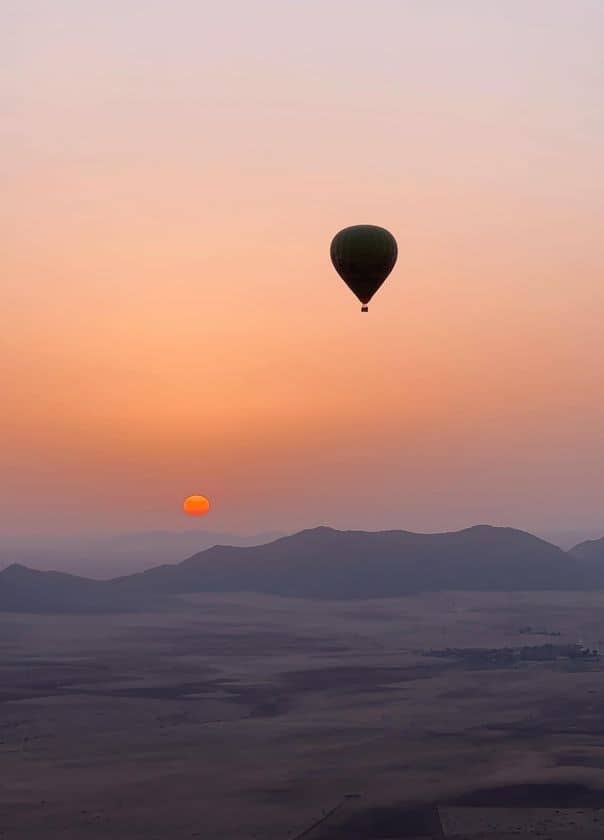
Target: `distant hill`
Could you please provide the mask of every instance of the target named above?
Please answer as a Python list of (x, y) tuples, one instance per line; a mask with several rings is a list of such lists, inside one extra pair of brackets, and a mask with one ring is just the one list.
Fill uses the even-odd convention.
[(441, 534), (420, 534), (403, 531), (372, 532), (340, 531), (325, 527), (304, 531), (262, 546), (243, 548), (218, 546), (197, 554), (175, 566), (161, 566), (112, 583), (118, 587), (141, 592), (250, 591), (307, 598), (353, 599), (402, 595), (416, 592), (454, 589), (469, 590), (523, 590), (579, 588), (580, 571), (575, 560), (562, 550), (530, 534), (509, 528), (476, 526), (461, 531)]
[(604, 586), (604, 538), (589, 540), (582, 542), (570, 549), (569, 554), (573, 557), (584, 567), (596, 586)]
[(243, 546), (263, 544), (280, 537), (282, 533), (271, 533), (248, 535), (207, 531), (202, 527), (191, 527), (186, 530), (145, 532), (98, 535), (75, 534), (71, 535), (41, 535), (29, 537), (0, 537), (0, 569), (15, 563), (43, 570), (59, 571), (82, 576), (104, 579), (136, 573), (165, 562), (176, 562), (192, 554), (218, 544)]
[(59, 573), (36, 572), (14, 564), (0, 574), (0, 610), (61, 612), (66, 611), (100, 611), (141, 608), (167, 596), (198, 592), (250, 592), (316, 599), (357, 599), (391, 597), (427, 591), (453, 590), (508, 591), (562, 589), (577, 590), (604, 586), (604, 579), (595, 573), (594, 564), (523, 531), (482, 525), (455, 532), (436, 534), (420, 534), (403, 531), (371, 532), (335, 530), (324, 526), (251, 547), (214, 546), (177, 564), (158, 566), (144, 572), (107, 581), (97, 581)]
[[(100, 613), (131, 611), (137, 609), (142, 600), (133, 593), (119, 592), (102, 582), (59, 572), (40, 572), (15, 563), (0, 573), (0, 612), (45, 613)], [(149, 604), (157, 599), (147, 599)]]
[(586, 540), (594, 540), (599, 539), (602, 535), (602, 530), (597, 528), (568, 529), (554, 529), (537, 532), (537, 535), (549, 542), (567, 551), (571, 550), (574, 546)]

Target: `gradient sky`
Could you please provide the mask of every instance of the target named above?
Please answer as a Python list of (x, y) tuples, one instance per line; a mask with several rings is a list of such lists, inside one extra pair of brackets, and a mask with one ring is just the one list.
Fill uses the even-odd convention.
[[(0, 529), (6, 534), (182, 527), (181, 498), (203, 492), (214, 501), (206, 526), (214, 530), (289, 530), (321, 523), (342, 527), (438, 530), (485, 522), (531, 528), (604, 526), (604, 106), (604, 4), (599, 0), (178, 0), (4, 0), (0, 39), (2, 271)], [(366, 314), (330, 267), (328, 243), (341, 226), (366, 222), (388, 226), (399, 241), (399, 265)]]

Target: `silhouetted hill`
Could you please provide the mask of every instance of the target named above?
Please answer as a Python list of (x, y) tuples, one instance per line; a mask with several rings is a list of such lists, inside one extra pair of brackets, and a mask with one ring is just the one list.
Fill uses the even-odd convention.
[(604, 538), (589, 540), (582, 542), (570, 549), (569, 554), (573, 557), (584, 567), (596, 586), (604, 586)]
[(134, 609), (140, 600), (131, 593), (115, 591), (105, 583), (64, 573), (33, 570), (18, 564), (13, 564), (0, 573), (0, 611), (43, 613), (88, 613), (99, 612), (103, 613)]
[(586, 540), (576, 545), (569, 550), (569, 553), (579, 559), (594, 560), (604, 562), (604, 538), (598, 538), (600, 539)]
[(282, 533), (270, 533), (251, 535), (207, 531), (200, 526), (192, 526), (186, 530), (106, 534), (38, 535), (27, 537), (16, 537), (0, 536), (0, 570), (6, 566), (16, 563), (41, 570), (60, 571), (80, 576), (105, 579), (136, 573), (165, 562), (175, 563), (192, 554), (219, 544), (242, 546), (263, 544), (280, 537)]
[(604, 584), (592, 571), (592, 565), (532, 535), (512, 528), (477, 526), (460, 531), (440, 534), (420, 534), (403, 531), (374, 532), (340, 531), (325, 527), (307, 530), (264, 545), (248, 547), (215, 546), (174, 565), (157, 566), (144, 572), (107, 581), (97, 581), (60, 573), (36, 572), (14, 564), (0, 574), (0, 609), (17, 611), (78, 612), (141, 608), (167, 596), (198, 592), (251, 592), (320, 599), (354, 599), (392, 597), (425, 591), (456, 590), (507, 591), (592, 588)]
[(402, 531), (375, 532), (339, 531), (324, 527), (309, 530), (260, 546), (241, 548), (218, 546), (197, 554), (175, 566), (162, 566), (113, 582), (118, 587), (140, 592), (250, 591), (298, 597), (344, 599), (398, 596), (415, 592), (453, 589), (480, 590), (526, 590), (580, 588), (582, 580), (576, 561), (560, 549), (530, 534), (509, 528), (476, 526), (458, 532), (435, 534), (419, 534)]

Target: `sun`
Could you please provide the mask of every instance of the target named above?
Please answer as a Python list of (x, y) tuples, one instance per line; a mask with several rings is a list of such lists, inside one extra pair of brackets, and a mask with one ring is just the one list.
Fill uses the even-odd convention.
[(200, 517), (208, 513), (210, 509), (210, 502), (204, 495), (191, 495), (184, 500), (183, 505), (183, 509), (186, 514), (196, 517)]

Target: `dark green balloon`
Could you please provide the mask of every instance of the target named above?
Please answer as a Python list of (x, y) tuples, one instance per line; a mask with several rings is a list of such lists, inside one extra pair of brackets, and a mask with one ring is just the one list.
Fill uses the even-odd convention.
[(396, 240), (390, 232), (381, 227), (370, 225), (356, 225), (341, 230), (332, 240), (330, 252), (333, 265), (340, 276), (364, 306), (362, 311), (367, 311), (366, 305), (387, 278), (396, 263), (398, 252)]

